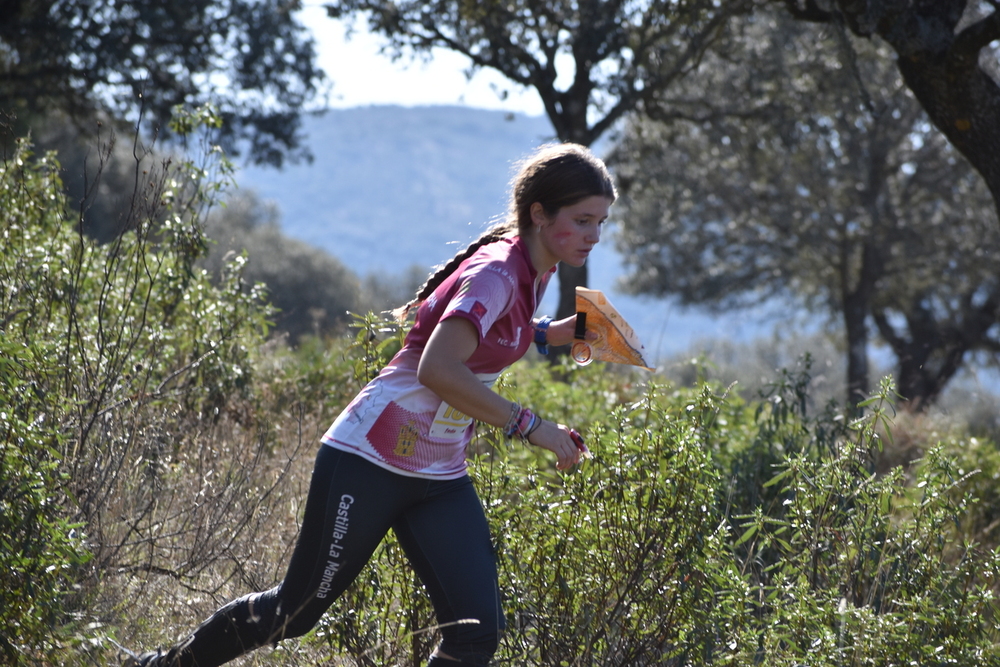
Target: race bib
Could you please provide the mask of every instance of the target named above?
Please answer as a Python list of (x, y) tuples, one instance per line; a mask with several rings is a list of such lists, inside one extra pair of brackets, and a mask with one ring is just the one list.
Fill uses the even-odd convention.
[[(456, 441), (461, 439), (472, 421), (471, 417), (457, 410), (442, 400), (428, 433), (429, 437), (440, 440), (449, 440)], [(490, 374), (476, 374), (486, 387), (491, 387), (501, 373), (492, 373)]]

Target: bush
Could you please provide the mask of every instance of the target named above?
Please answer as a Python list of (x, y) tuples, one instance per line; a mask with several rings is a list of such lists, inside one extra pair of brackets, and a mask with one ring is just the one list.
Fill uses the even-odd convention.
[(65, 599), (89, 554), (82, 540), (81, 526), (67, 518), (65, 493), (66, 475), (60, 472), (58, 454), (63, 440), (57, 424), (38, 399), (38, 374), (59, 372), (48, 361), (49, 355), (43, 346), (25, 345), (0, 335), (0, 496), (0, 624), (6, 629), (0, 638), (0, 663), (17, 664), (29, 658), (42, 659), (53, 647), (52, 629), (65, 623)]
[[(760, 591), (750, 602), (750, 613), (732, 637), (736, 664), (809, 664), (813, 665), (1000, 664), (993, 596), (1000, 581), (1000, 560), (994, 552), (977, 548), (949, 530), (969, 508), (973, 498), (952, 492), (963, 482), (952, 460), (939, 449), (931, 450), (922, 462), (915, 486), (908, 486), (902, 467), (880, 476), (873, 466), (883, 438), (890, 438), (891, 384), (884, 380), (879, 395), (868, 402), (868, 416), (849, 423), (831, 412), (811, 421), (794, 410), (779, 419), (801, 422), (799, 443), (784, 456), (765, 486), (777, 490), (771, 502), (757, 506), (752, 513), (736, 517), (734, 548), (751, 589)], [(778, 394), (773, 405), (797, 404)]]
[[(135, 189), (126, 232), (103, 246), (83, 234), (78, 216), (66, 208), (54, 155), (34, 159), (25, 140), (0, 169), (0, 207), (2, 211), (0, 320), (4, 365), (0, 399), (4, 405), (2, 425), (3, 469), (0, 484), (0, 521), (3, 527), (4, 627), (0, 647), (9, 663), (33, 662), (84, 635), (75, 634), (72, 611), (86, 600), (105, 573), (123, 567), (149, 544), (136, 537), (163, 518), (154, 510), (162, 471), (159, 466), (194, 423), (212, 416), (252, 384), (251, 354), (265, 334), (267, 311), (260, 304), (260, 292), (244, 289), (236, 265), (228, 271), (225, 283), (217, 290), (192, 264), (205, 247), (199, 221), (215, 190), (201, 179), (211, 176), (212, 165), (165, 162), (158, 166), (138, 162), (135, 172), (144, 174)], [(209, 113), (198, 120), (213, 122)]]
[[(960, 528), (975, 500), (970, 493), (976, 476), (960, 469), (948, 452), (958, 453), (955, 441), (931, 450), (908, 477), (901, 467), (881, 476), (874, 468), (884, 441), (891, 438), (892, 386), (885, 382), (863, 417), (851, 420), (832, 406), (813, 418), (807, 414), (809, 375), (787, 373), (771, 384), (766, 398), (750, 403), (711, 383), (683, 390), (640, 381), (626, 373), (525, 364), (506, 375), (499, 388), (556, 420), (584, 426), (594, 457), (570, 473), (556, 474), (544, 453), (505, 443), (494, 429), (482, 429), (471, 470), (484, 501), (497, 544), (508, 629), (496, 663), (523, 665), (808, 665), (1000, 664), (994, 596), (1000, 582), (1000, 560), (993, 551), (977, 547)], [(366, 572), (314, 633), (323, 645), (362, 664), (418, 664), (434, 644), (432, 611), (391, 538)]]
[(0, 271), (0, 322), (0, 546), (0, 623), (5, 629), (0, 638), (0, 659), (10, 665), (47, 656), (58, 641), (51, 631), (66, 622), (65, 603), (79, 574), (77, 569), (89, 559), (80, 525), (70, 518), (67, 490), (72, 482), (59, 462), (68, 442), (61, 417), (74, 407), (57, 389), (67, 369), (60, 361), (61, 345), (32, 314), (56, 307), (51, 278), (62, 266), (62, 257), (46, 248), (49, 234), (59, 228), (64, 214), (56, 163), (49, 156), (32, 163), (27, 147), (22, 143), (14, 154), (0, 165), (0, 211), (4, 211)]

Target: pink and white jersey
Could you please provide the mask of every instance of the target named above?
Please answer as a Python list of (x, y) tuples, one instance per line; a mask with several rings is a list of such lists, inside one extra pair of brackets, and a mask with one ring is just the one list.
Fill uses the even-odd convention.
[(361, 455), (379, 465), (407, 475), (433, 479), (454, 479), (465, 474), (466, 448), (472, 437), (472, 418), (453, 409), (417, 380), (417, 367), (424, 348), (438, 322), (451, 317), (464, 317), (476, 327), (481, 342), (466, 364), (486, 385), (491, 386), (502, 371), (525, 354), (533, 339), (531, 319), (555, 268), (538, 278), (526, 246), (520, 236), (485, 245), (463, 262), (419, 307), (414, 324), (401, 349), (377, 377), (363, 389), (334, 422), (322, 439), (325, 444)]

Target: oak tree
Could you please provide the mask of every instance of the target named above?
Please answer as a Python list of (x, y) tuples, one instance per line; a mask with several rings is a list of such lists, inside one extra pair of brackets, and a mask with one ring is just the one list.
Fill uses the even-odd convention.
[(775, 0), (785, 5), (795, 18), (845, 28), (862, 37), (879, 37), (892, 47), (900, 74), (933, 123), (982, 175), (991, 191), (996, 207), (1000, 211), (1000, 10), (1000, 0)]
[(780, 13), (761, 13), (739, 27), (704, 63), (689, 91), (677, 91), (663, 108), (662, 122), (634, 122), (625, 133), (612, 160), (623, 187), (621, 248), (631, 269), (627, 285), (636, 292), (679, 297), (682, 302), (726, 309), (781, 296), (840, 322), (846, 343), (849, 403), (857, 403), (868, 392), (868, 347), (875, 330), (896, 354), (899, 390), (915, 409), (931, 404), (971, 353), (1000, 353), (1000, 231), (988, 191), (977, 174), (929, 121), (882, 48), (834, 30), (793, 22)]
[(143, 0), (0, 0), (0, 112), (27, 116), (56, 110), (89, 121), (97, 109), (116, 119), (138, 120), (136, 109), (164, 136), (174, 105), (196, 106), (211, 101), (225, 119), (223, 142), (230, 155), (245, 150), (255, 162), (280, 165), (286, 157), (309, 157), (301, 143), (299, 113), (321, 88), (325, 77), (315, 63), (314, 43), (294, 14), (301, 4), (276, 0), (178, 0), (172, 3)]

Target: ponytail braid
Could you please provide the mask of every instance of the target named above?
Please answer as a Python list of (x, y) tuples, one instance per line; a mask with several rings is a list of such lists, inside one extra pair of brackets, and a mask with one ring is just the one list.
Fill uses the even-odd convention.
[(453, 273), (462, 262), (483, 246), (511, 236), (512, 232), (516, 232), (518, 226), (510, 221), (505, 221), (495, 225), (486, 231), (466, 248), (458, 253), (446, 263), (436, 268), (426, 281), (417, 291), (413, 299), (399, 308), (393, 310), (392, 313), (396, 320), (401, 323), (405, 321), (413, 307), (421, 303), (447, 278)]

